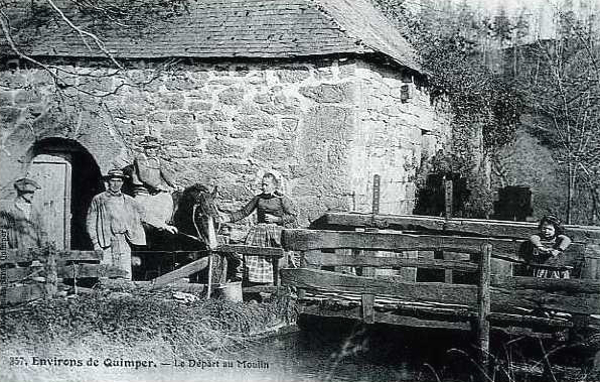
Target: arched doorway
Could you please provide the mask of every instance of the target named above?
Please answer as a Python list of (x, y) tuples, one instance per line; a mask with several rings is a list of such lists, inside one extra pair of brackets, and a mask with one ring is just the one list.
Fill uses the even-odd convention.
[(55, 242), (58, 249), (75, 249), (82, 250), (91, 249), (91, 243), (86, 231), (86, 215), (93, 196), (104, 190), (100, 169), (93, 157), (83, 146), (74, 140), (58, 138), (48, 138), (35, 143), (32, 150), (33, 157), (27, 176), (39, 183), (42, 188), (36, 195), (33, 202), (43, 213), (45, 221), (45, 226), (48, 231), (49, 240)]

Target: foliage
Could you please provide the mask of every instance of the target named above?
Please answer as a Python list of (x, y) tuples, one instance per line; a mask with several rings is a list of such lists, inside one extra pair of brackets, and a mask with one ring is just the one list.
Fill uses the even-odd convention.
[(507, 52), (512, 59), (519, 62), (518, 70), (506, 70), (515, 80), (518, 85), (518, 91), (526, 101), (530, 112), (536, 119), (532, 126), (533, 133), (552, 149), (556, 161), (563, 170), (568, 181), (566, 221), (571, 222), (574, 217), (573, 209), (574, 197), (577, 188), (586, 190), (592, 197), (591, 209), (593, 215), (599, 217), (597, 191), (600, 186), (597, 175), (600, 164), (600, 137), (597, 132), (600, 120), (600, 51), (598, 44), (600, 37), (593, 27), (593, 16), (579, 17), (567, 7), (556, 12), (557, 37), (551, 40), (538, 40), (519, 49), (512, 49)]
[[(568, 179), (566, 222), (571, 222), (574, 195), (578, 194), (591, 201), (588, 208), (600, 220), (599, 178), (600, 168), (600, 137), (597, 132), (600, 115), (600, 72), (598, 43), (599, 39), (594, 13), (584, 17), (575, 13), (569, 1), (555, 8), (556, 39), (541, 40), (530, 32), (531, 19), (523, 12), (510, 16), (502, 7), (493, 18), (481, 13), (464, 3), (458, 6), (454, 3), (424, 1), (416, 11), (410, 7), (411, 1), (393, 0), (377, 0), (381, 7), (389, 16), (397, 21), (420, 55), (422, 64), (428, 74), (433, 97), (444, 97), (451, 107), (453, 118), (452, 166), (467, 178), (471, 192), (464, 214), (475, 216), (486, 216), (491, 207), (490, 169), (496, 152), (513, 139), (515, 130), (523, 124), (523, 119), (536, 119), (534, 132), (547, 146), (552, 148), (557, 162)], [(590, 221), (580, 216), (580, 223)]]
[(220, 300), (199, 300), (189, 303), (184, 303), (169, 298), (172, 294), (170, 290), (154, 291), (138, 289), (131, 293), (123, 292), (97, 291), (91, 295), (73, 296), (42, 301), (28, 305), (24, 309), (3, 313), (0, 329), (0, 338), (3, 343), (17, 342), (34, 348), (58, 341), (75, 344), (87, 337), (102, 337), (106, 343), (135, 347), (137, 343), (153, 340), (159, 340), (181, 349), (179, 356), (193, 356), (194, 349), (189, 344), (201, 343), (205, 349), (224, 346), (230, 340), (240, 341), (254, 333), (260, 333), (270, 326), (283, 322), (295, 321), (296, 312), (294, 302), (286, 295), (276, 296), (271, 302), (262, 304), (236, 303)]
[(462, 214), (469, 216), (486, 217), (491, 211), (492, 201), (486, 165), (490, 155), (512, 140), (523, 106), (523, 100), (516, 91), (513, 83), (490, 69), (488, 62), (490, 41), (496, 41), (498, 46), (503, 45), (513, 35), (513, 30), (505, 13), (500, 13), (494, 21), (464, 4), (458, 7), (448, 3), (423, 2), (420, 11), (414, 11), (397, 2), (380, 0), (379, 4), (388, 15), (396, 20), (420, 55), (421, 63), (427, 74), (433, 99), (440, 98), (448, 103), (453, 114), (452, 127), (451, 168), (465, 178), (471, 191)]

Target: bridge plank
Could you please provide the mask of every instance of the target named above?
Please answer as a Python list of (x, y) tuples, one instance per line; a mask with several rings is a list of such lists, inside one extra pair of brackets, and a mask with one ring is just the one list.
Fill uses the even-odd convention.
[(0, 304), (2, 306), (17, 304), (23, 303), (46, 297), (48, 293), (46, 284), (36, 283), (37, 284), (17, 285), (5, 287), (0, 287), (0, 294), (2, 297)]
[[(327, 224), (351, 227), (392, 227), (400, 229), (410, 229), (419, 228), (429, 230), (458, 232), (496, 237), (507, 237), (525, 239), (537, 232), (537, 223), (504, 221), (496, 220), (464, 219), (454, 218), (448, 219), (436, 217), (409, 215), (378, 215), (336, 212), (338, 213), (327, 213), (324, 220)], [(586, 243), (600, 240), (600, 227), (569, 225), (565, 226), (566, 234), (576, 242)]]
[(310, 269), (296, 268), (298, 269), (282, 269), (282, 280), (285, 284), (303, 288), (323, 290), (330, 290), (363, 294), (387, 295), (408, 301), (428, 301), (475, 306), (477, 298), (477, 287), (472, 285), (433, 283), (417, 283), (395, 282), (391, 280), (340, 274), (333, 272)]
[[(375, 233), (344, 231), (323, 231), (319, 230), (285, 229), (282, 238), (284, 248), (291, 250), (297, 250), (302, 251), (318, 249), (327, 249), (350, 248), (368, 250), (397, 251), (430, 250), (452, 250), (465, 253), (479, 253), (482, 244), (486, 244), (489, 240), (482, 238), (472, 238), (429, 235), (411, 235), (388, 231)], [(502, 247), (505, 251), (509, 249), (513, 252), (518, 251), (520, 243), (508, 239), (491, 245)]]
[(262, 247), (242, 245), (235, 245), (226, 244), (218, 246), (214, 250), (214, 252), (223, 253), (238, 253), (246, 255), (258, 255), (268, 257), (282, 258), (284, 256), (284, 252), (283, 248), (267, 247)]
[(22, 281), (26, 279), (30, 279), (33, 277), (45, 277), (46, 275), (45, 269), (42, 267), (19, 267), (17, 268), (10, 268), (3, 271), (3, 282), (8, 284)]
[[(356, 293), (361, 294), (387, 295), (407, 301), (440, 302), (444, 303), (465, 305), (475, 308), (477, 303), (477, 286), (471, 285), (436, 283), (411, 283), (348, 275), (325, 271), (299, 268), (299, 269), (282, 269), (282, 279), (286, 285), (290, 285), (302, 288)], [(590, 294), (542, 293), (538, 290), (530, 289), (519, 289), (491, 287), (491, 301), (492, 311), (506, 311), (517, 306), (529, 309), (539, 308), (579, 314), (597, 314), (600, 310), (600, 294)]]
[(204, 257), (195, 261), (185, 265), (168, 273), (153, 279), (153, 287), (155, 288), (172, 282), (178, 279), (186, 277), (192, 274), (200, 271), (208, 267), (209, 263), (209, 257)]
[(492, 275), (491, 279), (492, 286), (509, 289), (522, 289), (543, 290), (549, 292), (557, 292), (574, 293), (600, 295), (600, 281), (587, 279), (557, 279), (515, 276), (510, 276)]
[(62, 278), (78, 278), (89, 277), (93, 278), (106, 277), (127, 277), (127, 271), (115, 266), (107, 264), (73, 264), (57, 268), (57, 277)]
[(476, 272), (478, 268), (477, 264), (466, 261), (432, 259), (422, 258), (377, 257), (363, 253), (359, 255), (345, 255), (337, 253), (320, 253), (316, 251), (309, 251), (304, 254), (304, 258), (310, 267), (327, 266), (348, 266), (361, 267), (365, 266), (372, 267), (411, 267), (431, 269), (451, 269), (466, 272)]
[[(25, 262), (30, 262), (36, 260), (43, 262), (47, 261), (48, 255), (45, 249), (37, 248), (35, 249), (7, 249), (3, 254), (0, 264), (7, 264)], [(95, 260), (102, 260), (102, 253), (94, 251), (74, 250), (63, 250), (61, 251), (56, 251), (55, 253), (57, 261)]]
[[(373, 317), (374, 323), (382, 323), (403, 326), (425, 328), (432, 328), (471, 331), (470, 323), (466, 321), (450, 321), (446, 319), (439, 319), (441, 320), (420, 318), (409, 316), (402, 316), (392, 313), (375, 311)], [(301, 306), (301, 314), (325, 317), (333, 317), (362, 320), (362, 308), (359, 306), (341, 310), (331, 310), (318, 305), (313, 305), (309, 306)]]
[[(423, 251), (438, 250), (474, 254), (479, 254), (482, 244), (492, 244), (492, 257), (503, 257), (507, 260), (522, 260), (521, 256), (526, 240), (487, 238), (406, 234), (390, 231), (373, 233), (346, 231), (334, 231), (291, 229), (284, 229), (282, 236), (283, 247), (288, 250), (306, 251), (320, 249), (331, 249), (350, 248), (375, 251), (375, 250), (402, 252), (418, 250)], [(585, 252), (585, 245), (578, 243), (573, 243), (564, 254), (571, 259), (582, 259)]]

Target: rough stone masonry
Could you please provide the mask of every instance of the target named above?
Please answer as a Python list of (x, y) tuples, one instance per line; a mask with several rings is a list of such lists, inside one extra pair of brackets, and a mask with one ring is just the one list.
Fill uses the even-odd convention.
[[(130, 164), (140, 139), (145, 133), (160, 137), (164, 143), (160, 153), (176, 171), (178, 184), (185, 186), (198, 182), (220, 186), (220, 205), (225, 210), (241, 207), (257, 191), (261, 173), (273, 169), (284, 177), (284, 190), (298, 205), (301, 224), (307, 224), (328, 210), (370, 212), (373, 174), (381, 175), (381, 213), (410, 214), (414, 206), (415, 192), (414, 175), (422, 160), (432, 155), (447, 142), (450, 130), (448, 113), (432, 104), (426, 88), (415, 88), (410, 77), (399, 70), (359, 59), (316, 59), (277, 61), (232, 61), (215, 62), (192, 60), (164, 66), (166, 62), (137, 60), (130, 63), (126, 75), (107, 68), (92, 60), (58, 62), (61, 68), (80, 75), (67, 76), (67, 82), (77, 84), (81, 91), (68, 87), (59, 91), (48, 73), (41, 69), (16, 68), (3, 70), (0, 77), (2, 198), (9, 197), (12, 181), (26, 174), (34, 143), (41, 144), (49, 137), (76, 141), (91, 153), (102, 171)], [(410, 85), (410, 98), (403, 101), (401, 85)]]

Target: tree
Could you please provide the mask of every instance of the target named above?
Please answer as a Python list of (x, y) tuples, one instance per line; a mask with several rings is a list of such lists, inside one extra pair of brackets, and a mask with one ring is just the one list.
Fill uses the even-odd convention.
[(592, 216), (587, 218), (579, 217), (579, 221), (584, 223), (592, 222), (599, 217), (598, 182), (597, 172), (600, 164), (600, 72), (598, 63), (600, 58), (599, 37), (593, 26), (592, 16), (580, 18), (568, 7), (556, 11), (556, 38), (551, 40), (538, 40), (524, 48), (528, 59), (521, 63), (519, 72), (514, 72), (515, 81), (528, 106), (529, 112), (538, 117), (540, 129), (537, 133), (553, 151), (556, 161), (563, 167), (567, 177), (566, 204), (566, 222), (571, 223), (574, 219), (574, 198), (577, 191), (592, 202), (589, 210)]
[(490, 69), (489, 56), (497, 50), (490, 48), (490, 38), (496, 38), (503, 44), (512, 32), (512, 25), (506, 15), (492, 20), (464, 3), (456, 6), (448, 2), (439, 3), (423, 1), (421, 11), (416, 13), (407, 8), (393, 7), (390, 2), (381, 0), (381, 8), (391, 17), (395, 17), (398, 24), (403, 25), (405, 34), (419, 52), (421, 63), (428, 74), (432, 97), (446, 99), (453, 114), (452, 126), (453, 132), (451, 153), (447, 156), (452, 164), (452, 172), (462, 174), (467, 180), (471, 193), (463, 214), (476, 217), (488, 217), (492, 208), (490, 159), (495, 151), (511, 140), (522, 108), (521, 100), (510, 81)]

